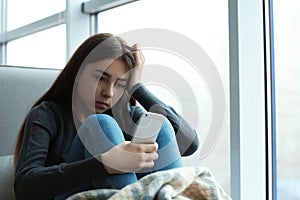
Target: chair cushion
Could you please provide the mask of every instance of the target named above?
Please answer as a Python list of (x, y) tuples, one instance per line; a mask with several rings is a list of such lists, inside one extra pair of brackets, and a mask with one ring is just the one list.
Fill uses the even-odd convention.
[(8, 155), (4, 156), (0, 156), (0, 199), (11, 199), (12, 192), (13, 186), (13, 181), (14, 177), (13, 176), (13, 155)]

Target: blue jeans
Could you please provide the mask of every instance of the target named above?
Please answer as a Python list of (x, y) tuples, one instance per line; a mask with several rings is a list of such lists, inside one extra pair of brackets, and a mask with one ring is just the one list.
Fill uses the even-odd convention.
[[(104, 114), (96, 114), (88, 117), (78, 130), (78, 133), (75, 137), (67, 158), (67, 162), (72, 162), (99, 155), (102, 153), (106, 152), (115, 146), (125, 141), (125, 139), (122, 131), (115, 120), (111, 116)], [(158, 144), (158, 152), (159, 158), (155, 162), (154, 168), (146, 169), (135, 173), (113, 174), (108, 174), (104, 168), (103, 168), (105, 176), (100, 179), (93, 182), (93, 188), (107, 188), (120, 189), (127, 185), (135, 182), (140, 178), (150, 173), (161, 170), (165, 170), (184, 166), (178, 148), (173, 128), (168, 120), (166, 118), (156, 140)]]

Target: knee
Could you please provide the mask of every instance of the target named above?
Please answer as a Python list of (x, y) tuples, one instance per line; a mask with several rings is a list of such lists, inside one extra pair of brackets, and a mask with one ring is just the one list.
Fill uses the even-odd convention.
[(172, 125), (168, 119), (165, 119), (164, 121), (159, 135), (161, 135), (166, 139), (172, 140), (175, 139), (175, 133)]
[(105, 125), (105, 126), (110, 125), (117, 125), (117, 123), (114, 119), (114, 118), (106, 114), (93, 114), (86, 118), (85, 123), (89, 124), (93, 124), (97, 122), (100, 126)]
[[(93, 114), (95, 115), (90, 115), (85, 121), (83, 127), (85, 127), (84, 132), (83, 130), (82, 134), (87, 135), (92, 138), (92, 140), (98, 141), (102, 141), (102, 142), (110, 145), (107, 145), (111, 148), (112, 146), (120, 143), (124, 141), (124, 138), (122, 130), (120, 128), (114, 118), (106, 114)], [(88, 133), (90, 134), (85, 134)], [(83, 136), (86, 137), (88, 136)]]
[(164, 128), (173, 129), (173, 128), (170, 122), (167, 118), (165, 118), (162, 126)]
[(81, 127), (81, 129), (85, 130), (80, 132), (87, 132), (91, 135), (109, 135), (112, 131), (117, 132), (121, 132), (117, 130), (119, 129), (119, 127), (116, 121), (110, 116), (106, 114), (93, 114), (86, 118), (86, 119)]
[(161, 155), (166, 155), (171, 156), (170, 153), (170, 152), (174, 152), (172, 154), (172, 156), (176, 155), (176, 158), (181, 157), (177, 155), (180, 155), (178, 148), (176, 137), (176, 135), (173, 127), (169, 120), (165, 119), (162, 127), (160, 131), (158, 136), (157, 141), (159, 148), (158, 152), (160, 156)]

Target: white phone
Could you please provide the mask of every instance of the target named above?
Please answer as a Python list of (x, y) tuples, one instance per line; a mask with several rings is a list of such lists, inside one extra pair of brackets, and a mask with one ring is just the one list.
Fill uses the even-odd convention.
[(163, 115), (155, 113), (149, 112), (147, 112), (142, 114), (134, 128), (132, 142), (135, 143), (151, 143), (155, 142), (159, 132), (160, 131), (163, 124), (165, 118)]

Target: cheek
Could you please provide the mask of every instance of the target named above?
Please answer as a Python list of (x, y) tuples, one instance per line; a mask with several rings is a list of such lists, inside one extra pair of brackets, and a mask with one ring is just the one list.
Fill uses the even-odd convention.
[(123, 95), (125, 90), (123, 89), (114, 89), (113, 102), (114, 103), (118, 102), (119, 100)]
[(98, 84), (95, 90), (93, 91), (95, 91), (94, 96), (97, 97), (101, 96), (102, 86), (99, 84)]
[(82, 100), (83, 100), (88, 103), (89, 102), (94, 102), (95, 97), (96, 87), (94, 83), (89, 80), (83, 80), (79, 83), (81, 83), (78, 88), (78, 94)]

